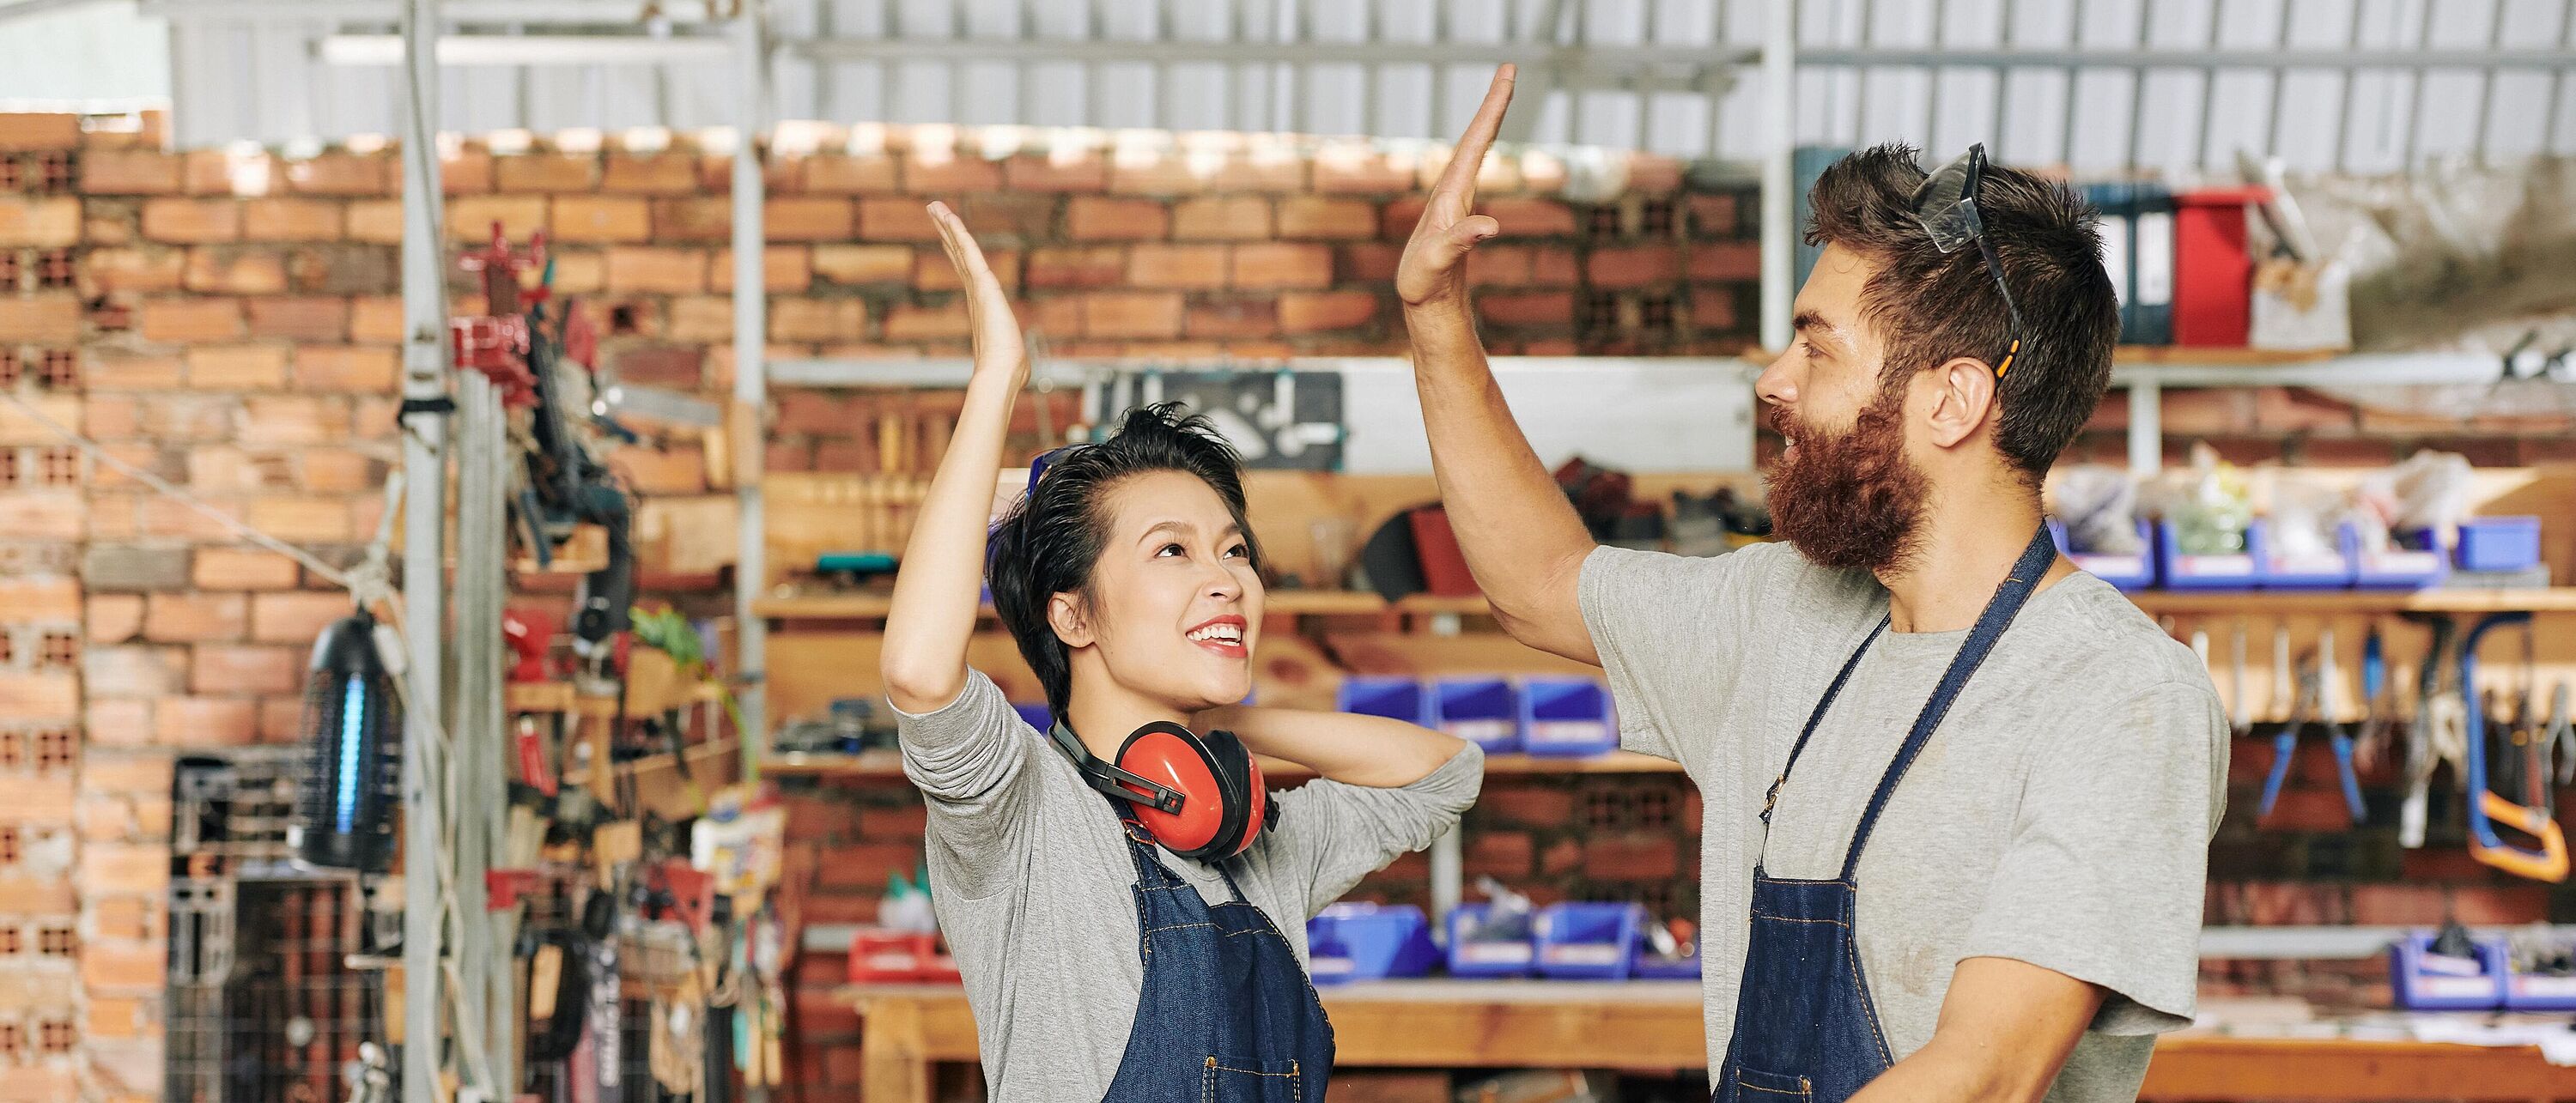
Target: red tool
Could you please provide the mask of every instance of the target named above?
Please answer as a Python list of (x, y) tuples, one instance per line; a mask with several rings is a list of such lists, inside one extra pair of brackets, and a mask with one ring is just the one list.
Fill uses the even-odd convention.
[(555, 673), (548, 661), (554, 639), (562, 630), (561, 618), (542, 610), (527, 608), (511, 608), (504, 611), (502, 622), (504, 642), (518, 656), (507, 673), (507, 680), (513, 683), (543, 682), (553, 680)]

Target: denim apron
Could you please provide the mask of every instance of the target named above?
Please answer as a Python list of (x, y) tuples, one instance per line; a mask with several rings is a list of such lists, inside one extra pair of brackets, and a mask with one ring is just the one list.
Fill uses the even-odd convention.
[(1305, 1103), (1324, 1099), (1334, 1053), (1333, 1030), (1290, 944), (1259, 908), (1247, 901), (1223, 862), (1215, 863), (1233, 898), (1212, 906), (1159, 861), (1152, 838), (1138, 822), (1122, 813), (1122, 827), (1138, 876), (1134, 884), (1145, 979), (1126, 1050), (1106, 1098), (1111, 1103)]
[[(2056, 549), (2045, 529), (2037, 534), (1985, 608), (1887, 768), (1859, 821), (1839, 875), (1829, 880), (1777, 879), (1765, 874), (1758, 853), (1752, 895), (1750, 936), (1727, 1054), (1713, 1077), (1712, 1099), (1721, 1103), (1841, 1103), (1889, 1068), (1894, 1060), (1873, 1005), (1854, 937), (1857, 865), (1877, 820), (1908, 768), (1939, 725), (1963, 687), (2056, 559)], [(1809, 739), (1867, 650), (1889, 625), (1883, 618), (1847, 660), (1817, 705), (1768, 794), (1761, 815), (1766, 843), (1772, 805)]]

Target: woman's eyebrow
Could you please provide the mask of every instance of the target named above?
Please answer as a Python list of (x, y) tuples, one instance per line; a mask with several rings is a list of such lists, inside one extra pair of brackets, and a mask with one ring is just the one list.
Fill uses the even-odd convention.
[(1149, 527), (1140, 535), (1140, 540), (1150, 538), (1163, 533), (1169, 533), (1185, 536), (1189, 535), (1195, 531), (1194, 526), (1184, 520), (1170, 519), (1157, 522)]

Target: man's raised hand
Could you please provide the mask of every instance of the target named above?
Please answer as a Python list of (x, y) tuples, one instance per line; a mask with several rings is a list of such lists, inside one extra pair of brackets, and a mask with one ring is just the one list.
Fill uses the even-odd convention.
[(932, 202), (928, 208), (965, 292), (972, 337), (974, 372), (978, 379), (989, 374), (1004, 378), (1014, 392), (1027, 381), (1028, 361), (1021, 331), (1011, 303), (970, 232), (954, 212), (942, 202)]
[(1499, 223), (1489, 216), (1472, 214), (1476, 180), (1483, 160), (1498, 131), (1514, 89), (1516, 66), (1500, 65), (1478, 112), (1457, 144), (1450, 161), (1434, 189), (1401, 258), (1396, 277), (1397, 294), (1408, 307), (1444, 301), (1464, 302), (1466, 254), (1478, 243), (1500, 233)]

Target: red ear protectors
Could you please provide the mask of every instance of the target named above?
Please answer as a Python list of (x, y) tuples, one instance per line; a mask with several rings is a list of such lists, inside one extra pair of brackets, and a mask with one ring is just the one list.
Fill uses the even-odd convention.
[(1093, 757), (1071, 729), (1060, 721), (1051, 727), (1050, 736), (1092, 787), (1134, 806), (1134, 816), (1164, 847), (1193, 860), (1224, 859), (1243, 853), (1264, 829), (1275, 826), (1279, 810), (1268, 798), (1260, 767), (1237, 737), (1220, 729), (1202, 735), (1176, 724), (1158, 721), (1139, 728), (1123, 742), (1113, 764)]

